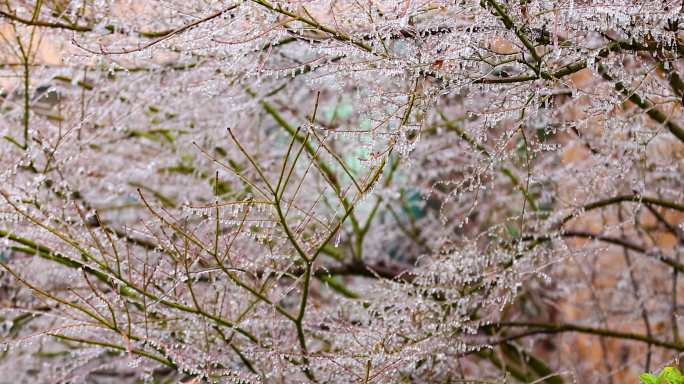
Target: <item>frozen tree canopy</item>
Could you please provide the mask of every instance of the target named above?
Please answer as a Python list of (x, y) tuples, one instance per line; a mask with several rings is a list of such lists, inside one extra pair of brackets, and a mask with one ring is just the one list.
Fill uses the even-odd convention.
[(684, 345), (682, 338), (684, 241), (684, 4), (680, 0), (5, 0), (0, 3), (0, 383), (600, 383), (637, 382), (639, 373), (677, 364)]

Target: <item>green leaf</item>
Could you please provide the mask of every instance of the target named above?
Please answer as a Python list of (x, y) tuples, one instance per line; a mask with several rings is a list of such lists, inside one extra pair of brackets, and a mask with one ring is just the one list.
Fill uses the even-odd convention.
[(662, 369), (660, 373), (657, 376), (649, 373), (644, 373), (639, 376), (641, 383), (646, 384), (684, 384), (684, 377), (680, 371), (676, 367), (669, 366)]
[(670, 366), (663, 368), (658, 377), (660, 380), (660, 382), (665, 382), (668, 384), (681, 384), (684, 380), (680, 371), (676, 368)]
[(513, 225), (509, 223), (506, 223), (506, 229), (509, 235), (514, 239), (519, 237), (520, 236), (520, 232), (518, 228)]
[(225, 157), (227, 154), (226, 150), (221, 147), (218, 146), (214, 148), (215, 153), (216, 153), (222, 157)]
[(220, 196), (224, 195), (228, 193), (232, 190), (229, 182), (219, 180), (217, 185), (215, 178), (209, 178), (209, 183), (214, 190), (217, 195)]
[(658, 384), (658, 377), (652, 374), (648, 373), (642, 373), (639, 377), (642, 384)]

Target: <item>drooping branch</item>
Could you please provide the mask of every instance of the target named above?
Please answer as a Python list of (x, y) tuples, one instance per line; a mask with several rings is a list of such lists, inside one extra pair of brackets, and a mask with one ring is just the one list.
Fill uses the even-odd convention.
[(77, 32), (89, 32), (93, 30), (93, 27), (74, 24), (67, 24), (56, 22), (48, 22), (37, 20), (24, 19), (14, 14), (1, 10), (0, 11), (0, 16), (7, 19), (24, 25), (56, 29), (62, 29), (69, 30)]
[[(594, 202), (585, 205), (579, 208), (578, 212), (581, 213), (605, 207), (623, 202), (646, 203), (671, 209), (682, 212), (684, 212), (684, 204), (682, 204), (670, 201), (652, 197), (639, 195), (635, 194), (636, 195), (623, 195)], [(568, 222), (576, 217), (576, 214), (570, 214), (560, 220), (556, 226), (560, 228)]]
[[(684, 265), (676, 260), (659, 252), (652, 252), (643, 247), (623, 238), (594, 233), (587, 231), (574, 231), (570, 230), (561, 232), (556, 236), (566, 237), (584, 238), (603, 242), (623, 247), (630, 250), (646, 255), (651, 256), (655, 259), (664, 263), (671, 267), (675, 270), (680, 272), (684, 272)], [(544, 242), (552, 240), (555, 236), (549, 235), (543, 235), (541, 236), (533, 235), (522, 237), (522, 241), (531, 241)]]
[[(184, 25), (175, 29), (165, 32), (157, 37), (153, 40), (134, 48), (122, 49), (114, 51), (110, 51), (101, 47), (99, 51), (88, 48), (78, 43), (74, 42), (78, 47), (90, 53), (98, 55), (123, 55), (144, 50), (173, 37), (181, 34), (199, 25), (215, 19), (228, 12), (238, 7), (241, 4), (237, 3), (209, 15), (205, 17)], [(156, 35), (155, 33), (150, 36)]]
[(684, 144), (684, 128), (670, 119), (667, 115), (658, 109), (651, 103), (642, 97), (635, 91), (630, 89), (621, 81), (615, 81), (602, 64), (599, 64), (598, 69), (599, 73), (605, 80), (613, 83), (616, 90), (640, 108), (653, 120), (663, 125), (678, 139)]
[(493, 345), (542, 334), (553, 334), (571, 332), (588, 334), (605, 337), (636, 341), (651, 344), (655, 346), (678, 351), (684, 351), (684, 345), (677, 343), (657, 339), (636, 333), (616, 331), (614, 329), (600, 328), (576, 324), (564, 323), (523, 322), (522, 322), (500, 322), (485, 326), (485, 328), (501, 329), (508, 328), (529, 328), (530, 330), (525, 332), (489, 341)]

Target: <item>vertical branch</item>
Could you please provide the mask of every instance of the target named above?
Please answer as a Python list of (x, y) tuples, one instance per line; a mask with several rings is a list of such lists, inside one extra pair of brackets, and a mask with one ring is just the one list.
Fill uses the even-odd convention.
[[(21, 55), (21, 61), (23, 68), (23, 83), (24, 89), (23, 106), (24, 110), (22, 118), (24, 145), (23, 143), (23, 149), (28, 149), (30, 140), (29, 134), (30, 112), (30, 70), (31, 54), (33, 47), (34, 35), (36, 31), (36, 26), (32, 25), (29, 37), (28, 45), (24, 47), (18, 34), (16, 37), (19, 47)], [(42, 0), (38, 0), (35, 5), (32, 15), (31, 22), (34, 23), (38, 18), (42, 4)]]
[[(679, 333), (677, 314), (678, 300), (678, 280), (679, 270), (676, 268), (672, 268), (672, 279), (670, 299), (670, 315), (672, 326), (672, 331), (673, 341), (678, 344), (682, 342)], [(684, 237), (679, 229), (667, 221), (663, 215), (650, 204), (645, 204), (647, 208), (656, 219), (660, 223), (673, 235), (676, 237), (678, 246), (684, 246)], [(675, 248), (676, 260), (679, 263), (681, 252), (679, 248)]]
[[(624, 246), (622, 247), (623, 255), (628, 271), (632, 287), (634, 297), (640, 307), (641, 315), (648, 338), (653, 338), (653, 334), (650, 319), (640, 293), (641, 292), (639, 283), (633, 267), (633, 263), (628, 249)], [(647, 343), (647, 352), (644, 367), (645, 373), (650, 371), (652, 355), (652, 343)], [(618, 205), (618, 220), (621, 224), (623, 220), (622, 205)], [(625, 231), (623, 226), (620, 226), (621, 237), (624, 238), (626, 237)]]

